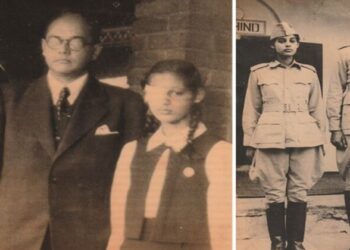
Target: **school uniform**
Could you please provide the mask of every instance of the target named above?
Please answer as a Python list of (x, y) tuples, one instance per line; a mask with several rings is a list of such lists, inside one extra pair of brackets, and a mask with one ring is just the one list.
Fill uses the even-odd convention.
[[(208, 189), (211, 184), (207, 175), (210, 168), (215, 169), (212, 162), (221, 162), (217, 159), (219, 152), (226, 151), (227, 144), (207, 132), (204, 125), (200, 124), (196, 132), (192, 144), (186, 145), (187, 130), (170, 137), (165, 137), (160, 129), (150, 137), (127, 144), (123, 150), (117, 169), (121, 171), (116, 173), (116, 181), (122, 182), (127, 177), (121, 170), (130, 171), (130, 183), (122, 183), (129, 186), (125, 211), (124, 241), (120, 249), (127, 250), (176, 250), (180, 249), (191, 250), (212, 250), (209, 236), (208, 209)], [(117, 188), (116, 193), (111, 195), (119, 195)], [(224, 166), (217, 166), (217, 170)], [(119, 164), (125, 164), (122, 168)]]

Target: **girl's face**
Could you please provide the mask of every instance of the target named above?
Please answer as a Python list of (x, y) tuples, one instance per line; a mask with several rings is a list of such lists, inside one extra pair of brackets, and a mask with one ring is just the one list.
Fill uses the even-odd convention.
[(274, 45), (272, 47), (275, 49), (276, 53), (282, 56), (293, 56), (296, 54), (298, 47), (299, 49), (299, 44), (298, 40), (295, 35), (287, 35), (289, 36), (280, 37), (276, 38)]
[(191, 108), (194, 103), (202, 100), (197, 98), (192, 92), (185, 87), (181, 79), (172, 73), (155, 73), (151, 75), (149, 82), (146, 86), (145, 91), (145, 101), (147, 102), (152, 113), (163, 125), (164, 123), (171, 124), (176, 124), (189, 121), (190, 113)]

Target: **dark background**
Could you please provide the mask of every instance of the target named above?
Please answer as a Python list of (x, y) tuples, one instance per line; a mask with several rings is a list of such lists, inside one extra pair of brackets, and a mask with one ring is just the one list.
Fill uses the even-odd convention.
[[(6, 69), (12, 79), (20, 80), (24, 80), (36, 78), (45, 71), (45, 68), (41, 54), (40, 41), (47, 21), (54, 12), (60, 9), (75, 9), (84, 11), (95, 18), (100, 23), (103, 28), (110, 28), (131, 25), (134, 19), (135, 0), (77, 0), (73, 1), (63, 0), (33, 0), (29, 1), (17, 0), (0, 0), (0, 60)], [(107, 65), (111, 60), (111, 65), (117, 68), (119, 64), (124, 65), (128, 62), (131, 52), (130, 48), (126, 47), (115, 47), (111, 46), (103, 52), (100, 60), (100, 64)]]
[[(236, 152), (237, 166), (249, 163), (244, 154), (242, 122), (242, 116), (245, 94), (251, 66), (261, 63), (269, 62), (275, 60), (274, 50), (270, 48), (270, 44), (269, 37), (242, 37), (236, 41), (236, 108)], [(312, 65), (316, 68), (319, 79), (322, 81), (322, 64), (323, 60), (322, 55), (322, 44), (310, 43), (303, 43), (302, 41), (296, 55), (296, 60), (299, 62)], [(322, 89), (322, 82), (321, 87)]]

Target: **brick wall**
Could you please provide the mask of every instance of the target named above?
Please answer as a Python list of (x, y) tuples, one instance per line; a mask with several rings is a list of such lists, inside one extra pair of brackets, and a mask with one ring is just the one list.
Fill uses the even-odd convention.
[(231, 59), (231, 9), (231, 0), (142, 0), (136, 5), (136, 19), (132, 27), (133, 32), (132, 45), (133, 52), (132, 65), (129, 75), (129, 81), (133, 89), (139, 89), (139, 83), (145, 71), (158, 60), (173, 58), (187, 59), (192, 62), (200, 69), (207, 88), (207, 94), (203, 112), (205, 122), (210, 128), (215, 130), (217, 134), (229, 140), (231, 139)]

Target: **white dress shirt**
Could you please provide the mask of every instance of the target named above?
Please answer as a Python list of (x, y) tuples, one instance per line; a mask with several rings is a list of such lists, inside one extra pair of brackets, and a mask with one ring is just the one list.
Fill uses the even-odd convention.
[(68, 101), (70, 105), (73, 105), (80, 93), (82, 89), (85, 85), (87, 81), (88, 77), (88, 73), (85, 73), (85, 74), (70, 82), (62, 82), (56, 79), (49, 70), (47, 76), (48, 84), (51, 95), (52, 100), (54, 105), (56, 104), (59, 98), (59, 95), (61, 91), (65, 87), (69, 89), (70, 93), (68, 97)]

